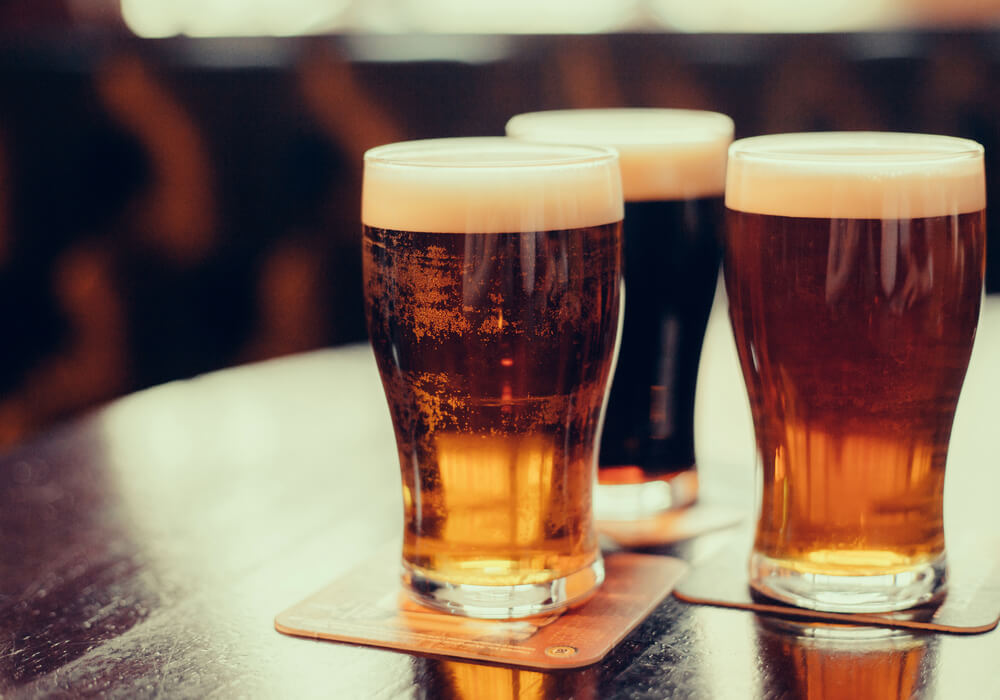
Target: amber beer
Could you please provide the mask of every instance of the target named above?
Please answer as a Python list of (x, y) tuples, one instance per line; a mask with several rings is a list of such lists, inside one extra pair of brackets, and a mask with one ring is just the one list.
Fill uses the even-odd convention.
[(770, 671), (760, 675), (759, 697), (791, 697), (803, 700), (878, 700), (927, 697), (936, 669), (936, 639), (932, 636), (916, 636), (897, 630), (830, 624), (821, 622), (801, 623), (774, 617), (756, 617), (756, 647), (763, 667)]
[(619, 332), (622, 277), (621, 229), (622, 203), (617, 155), (608, 149), (520, 144), (500, 138), (419, 141), (376, 148), (366, 155), (363, 203), (363, 268), (368, 327), (393, 422), (402, 475), (405, 529), (403, 548), (404, 584), (422, 603), (464, 614), (482, 617), (518, 617), (560, 607), (590, 593), (604, 577), (593, 520), (592, 493), (598, 439)]
[(942, 497), (950, 432), (975, 334), (983, 289), (985, 237), (983, 151), (977, 143), (955, 138), (900, 134), (843, 133), (765, 136), (736, 142), (731, 149), (726, 200), (729, 211), (725, 273), (733, 331), (753, 414), (762, 478), (758, 525), (750, 566), (751, 586), (766, 595), (809, 608), (850, 612), (899, 610), (941, 595), (946, 577)]
[(507, 124), (507, 135), (537, 142), (584, 143), (613, 146), (619, 152), (625, 202), (625, 239), (626, 303), (620, 353), (613, 382), (599, 456), (598, 518), (632, 521), (693, 503), (698, 491), (694, 438), (695, 389), (702, 343), (719, 273), (727, 149), (733, 138), (733, 121), (723, 114), (693, 110), (628, 108), (622, 109), (562, 110), (515, 115)]

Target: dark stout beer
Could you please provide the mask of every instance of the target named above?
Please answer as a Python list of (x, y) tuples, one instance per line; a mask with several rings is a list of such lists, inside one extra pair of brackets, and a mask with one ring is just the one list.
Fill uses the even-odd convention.
[(695, 468), (693, 419), (697, 373), (704, 334), (718, 275), (721, 251), (720, 230), (724, 205), (721, 196), (683, 201), (625, 202), (625, 262), (627, 299), (619, 359), (611, 391), (599, 458), (601, 483), (617, 484), (666, 479)]
[[(961, 150), (952, 158), (922, 152), (923, 140), (910, 141), (898, 135), (844, 135), (832, 142), (821, 142), (821, 153), (847, 147), (843, 160), (829, 154), (814, 163), (793, 160), (789, 171), (809, 186), (798, 190), (769, 163), (731, 162), (725, 279), (737, 348), (750, 399), (762, 472), (762, 493), (751, 574), (779, 570), (830, 583), (833, 595), (805, 602), (812, 607), (831, 607), (878, 578), (899, 577), (896, 586), (939, 584), (944, 575), (943, 482), (951, 427), (975, 336), (983, 284), (985, 237), (981, 153), (966, 141), (943, 139)], [(881, 601), (877, 594), (842, 606), (904, 607), (913, 600)], [(764, 593), (775, 595), (775, 583), (765, 575), (755, 582)], [(858, 159), (855, 169), (845, 169), (844, 159)], [(925, 599), (935, 592), (924, 589), (917, 596)]]
[[(381, 172), (366, 164), (363, 258), (364, 289), (369, 332), (392, 417), (402, 474), (405, 523), (403, 553), (407, 584), (430, 603), (482, 616), (507, 616), (521, 604), (509, 601), (490, 611), (490, 597), (516, 586), (537, 585), (551, 595), (553, 582), (568, 581), (562, 599), (548, 600), (548, 607), (587, 593), (603, 576), (591, 506), (597, 444), (619, 332), (622, 277), (621, 198), (615, 155), (607, 150), (515, 146), (505, 139), (443, 140), (429, 163), (402, 181), (398, 168)], [(456, 600), (455, 589), (494, 588), (484, 601)], [(554, 160), (554, 164), (522, 162), (518, 159)]]
[(693, 502), (697, 493), (694, 441), (694, 403), (700, 353), (719, 272), (726, 152), (734, 130), (731, 119), (717, 113), (666, 109), (609, 109), (553, 111), (518, 115), (507, 124), (507, 135), (533, 141), (613, 145), (620, 153), (625, 202), (626, 303), (620, 353), (613, 381), (599, 458), (598, 516), (613, 519), (636, 519)]

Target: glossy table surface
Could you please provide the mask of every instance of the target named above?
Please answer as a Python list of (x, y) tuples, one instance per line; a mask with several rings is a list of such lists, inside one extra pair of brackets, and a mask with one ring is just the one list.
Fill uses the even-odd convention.
[[(401, 530), (401, 499), (392, 433), (370, 349), (358, 345), (291, 357), (166, 385), (126, 398), (13, 451), (0, 460), (0, 691), (4, 698), (94, 695), (102, 696), (420, 698), (659, 698), (663, 697), (772, 698), (1000, 697), (1000, 631), (974, 636), (897, 634), (861, 629), (833, 638), (804, 636), (748, 612), (688, 605), (670, 597), (601, 663), (584, 669), (547, 674), (283, 636), (273, 630), (273, 617), (355, 565)], [(954, 429), (946, 486), (948, 542), (960, 542), (966, 533), (1000, 534), (1000, 296), (988, 300)], [(699, 379), (697, 445), (704, 500), (752, 509), (753, 451), (748, 411), (722, 302), (710, 321)], [(719, 533), (658, 551), (698, 563), (724, 542), (728, 534)]]

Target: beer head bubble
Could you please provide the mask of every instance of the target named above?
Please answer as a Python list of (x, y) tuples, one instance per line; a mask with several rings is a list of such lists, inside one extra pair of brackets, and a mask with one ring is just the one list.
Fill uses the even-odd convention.
[(733, 138), (733, 121), (722, 113), (694, 110), (643, 108), (557, 110), (520, 114), (510, 119), (505, 127), (508, 136), (532, 142), (577, 143), (612, 146), (619, 152), (625, 201), (673, 201), (721, 196), (725, 182), (727, 150)]
[(623, 220), (623, 205), (617, 153), (613, 149), (582, 146), (530, 144), (503, 137), (466, 137), (403, 142), (370, 149), (365, 155), (361, 222), (370, 227), (415, 232), (460, 233), (490, 233), (552, 231), (605, 225)]
[(852, 219), (906, 219), (956, 215), (984, 210), (986, 202), (982, 146), (973, 141), (954, 137), (918, 134), (869, 132), (787, 133), (737, 140), (730, 148), (726, 187), (726, 208), (749, 213), (790, 217)]

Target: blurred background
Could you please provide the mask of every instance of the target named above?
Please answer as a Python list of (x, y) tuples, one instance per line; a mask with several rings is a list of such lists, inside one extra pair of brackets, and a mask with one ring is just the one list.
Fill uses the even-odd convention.
[[(413, 138), (502, 133), (507, 118), (519, 112), (555, 108), (614, 106), (688, 107), (723, 111), (736, 119), (737, 137), (792, 130), (869, 129), (922, 131), (972, 137), (986, 146), (988, 190), (995, 199), (1000, 117), (1000, 0), (754, 0), (508, 0), (502, 4), (459, 0), (0, 0), (0, 319), (0, 449), (124, 393), (233, 365), (365, 339), (360, 282), (359, 198), (362, 152), (380, 143)], [(990, 242), (988, 290), (1000, 291), (999, 245)], [(997, 231), (992, 204), (989, 228)]]

